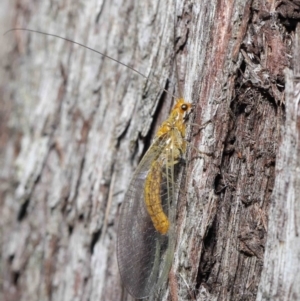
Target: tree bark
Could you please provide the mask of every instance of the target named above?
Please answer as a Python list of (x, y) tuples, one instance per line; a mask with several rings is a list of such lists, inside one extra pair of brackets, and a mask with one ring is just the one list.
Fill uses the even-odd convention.
[(293, 70), (286, 70), (285, 102), (285, 120), (278, 154), (276, 164), (276, 177), (274, 190), (272, 196), (272, 204), (269, 214), (269, 222), (264, 266), (257, 300), (299, 300), (300, 296), (300, 259), (299, 218), (300, 209), (299, 205), (300, 197), (299, 166), (300, 168), (299, 125), (300, 116), (299, 105), (300, 46), (300, 28), (298, 23), (296, 30), (294, 40)]
[[(288, 1), (177, 1), (142, 1), (126, 0), (100, 2), (96, 1), (46, 2), (48, 1), (16, 1), (11, 24), (5, 30), (15, 27), (35, 29), (69, 38), (109, 55), (143, 73), (149, 80), (110, 60), (60, 39), (16, 30), (3, 38), (12, 50), (8, 53), (1, 53), (6, 68), (1, 87), (2, 97), (1, 148), (1, 235), (1, 281), (0, 300), (133, 300), (122, 286), (116, 259), (116, 232), (120, 207), (134, 169), (150, 144), (159, 125), (167, 116), (174, 101), (162, 88), (178, 95), (181, 86), (186, 100), (196, 104), (193, 123), (205, 127), (191, 126), (186, 164), (182, 164), (182, 174), (178, 198), (176, 250), (168, 282), (149, 299), (156, 300), (283, 300), (297, 300), (299, 277), (298, 200), (298, 93), (299, 66), (292, 62), (295, 31), (299, 15), (299, 5)], [(179, 78), (177, 84), (174, 57), (176, 52)], [(284, 68), (294, 68), (294, 73), (288, 71), (284, 80)]]

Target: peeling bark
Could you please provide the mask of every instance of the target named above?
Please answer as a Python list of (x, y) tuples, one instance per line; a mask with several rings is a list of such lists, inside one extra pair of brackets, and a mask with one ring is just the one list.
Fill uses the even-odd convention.
[(269, 220), (268, 241), (266, 247), (264, 267), (263, 271), (257, 300), (299, 300), (300, 296), (300, 289), (299, 285), (300, 279), (300, 260), (299, 217), (299, 198), (300, 194), (299, 171), (299, 90), (300, 61), (299, 59), (300, 47), (300, 28), (298, 23), (294, 39), (294, 59), (293, 70), (288, 69), (286, 72), (286, 85), (285, 89), (286, 101), (286, 113), (282, 136), (276, 163), (276, 177), (274, 189), (272, 196), (272, 205), (269, 214)]
[[(298, 280), (297, 199), (297, 137), (299, 132), (297, 118), (298, 60), (292, 61), (296, 25), (299, 19), (299, 1), (178, 1), (175, 8), (174, 0), (145, 2), (130, 0), (102, 2), (92, 1), (53, 2), (16, 1), (11, 27), (24, 27), (61, 35), (103, 52), (133, 67), (150, 78), (150, 82), (118, 64), (59, 39), (17, 31), (3, 38), (10, 46), (11, 51), (1, 55), (7, 63), (1, 87), (4, 112), (1, 124), (1, 177), (3, 181), (0, 198), (1, 213), (0, 300), (133, 300), (122, 287), (117, 265), (115, 249), (117, 222), (121, 204), (132, 173), (150, 143), (158, 126), (167, 116), (173, 101), (160, 87), (164, 87), (176, 95), (181, 85), (185, 99), (196, 105), (193, 124), (207, 124), (201, 129), (192, 125), (189, 137), (190, 145), (182, 175), (178, 205), (176, 251), (168, 282), (153, 296), (153, 300), (287, 300), (298, 300)], [(179, 84), (175, 79), (174, 51), (178, 55)], [(285, 68), (294, 69), (294, 75), (290, 71), (284, 76)]]

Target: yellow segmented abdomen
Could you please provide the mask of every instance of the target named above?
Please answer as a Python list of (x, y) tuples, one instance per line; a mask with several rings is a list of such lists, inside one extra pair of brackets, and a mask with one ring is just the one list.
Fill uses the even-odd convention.
[(144, 197), (147, 210), (150, 216), (154, 226), (157, 231), (162, 234), (167, 234), (169, 227), (169, 221), (167, 215), (163, 211), (161, 199), (161, 192), (160, 190), (162, 178), (162, 170), (161, 166), (158, 161), (154, 161), (151, 166), (150, 170), (146, 178), (145, 182)]

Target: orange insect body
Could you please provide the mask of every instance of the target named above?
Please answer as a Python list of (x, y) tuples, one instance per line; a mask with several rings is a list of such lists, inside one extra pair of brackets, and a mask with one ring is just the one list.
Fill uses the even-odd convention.
[[(191, 110), (191, 104), (187, 103), (182, 99), (178, 99), (169, 117), (162, 125), (159, 129), (156, 135), (156, 139), (163, 138), (168, 135), (170, 136), (165, 146), (165, 149), (160, 157), (160, 161), (165, 161), (168, 157), (166, 153), (173, 152), (173, 156), (172, 161), (168, 162), (168, 166), (176, 164), (180, 155), (185, 152), (186, 146), (184, 139), (186, 128), (185, 119), (186, 112)], [(145, 182), (144, 196), (147, 209), (156, 230), (162, 234), (166, 234), (169, 228), (169, 221), (166, 215), (163, 211), (161, 198), (160, 195), (161, 191), (160, 191), (162, 176), (162, 169), (164, 162), (160, 162), (156, 159), (152, 164)], [(171, 137), (174, 133), (175, 137)]]
[(151, 167), (145, 182), (145, 186), (144, 195), (146, 207), (155, 228), (158, 232), (162, 234), (166, 234), (169, 228), (169, 221), (166, 215), (163, 211), (161, 198), (160, 195), (162, 176), (162, 167), (158, 161), (154, 161)]

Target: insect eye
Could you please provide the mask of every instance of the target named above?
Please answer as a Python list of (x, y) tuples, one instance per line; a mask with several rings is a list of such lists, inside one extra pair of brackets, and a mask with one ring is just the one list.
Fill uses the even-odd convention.
[(184, 112), (185, 111), (188, 109), (188, 106), (185, 104), (182, 104), (181, 108)]

